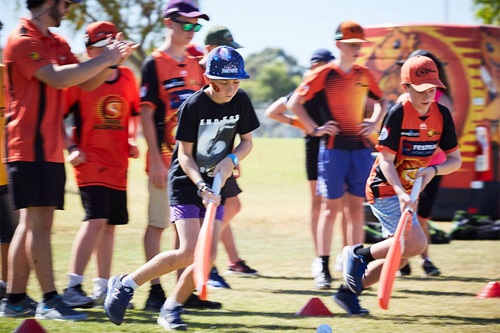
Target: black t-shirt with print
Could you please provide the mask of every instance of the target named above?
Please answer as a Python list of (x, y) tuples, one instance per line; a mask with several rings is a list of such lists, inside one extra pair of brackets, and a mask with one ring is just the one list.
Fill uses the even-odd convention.
[[(179, 110), (178, 127), (175, 140), (194, 143), (193, 154), (202, 175), (207, 183), (212, 184), (213, 180), (212, 169), (224, 158), (233, 151), (236, 134), (243, 135), (253, 131), (259, 127), (259, 122), (252, 104), (247, 94), (241, 88), (229, 103), (218, 104), (211, 100), (204, 92), (206, 86), (188, 98)], [(171, 165), (169, 171), (169, 191), (170, 205), (187, 204), (202, 205), (201, 199), (197, 196), (197, 188), (184, 172), (179, 164), (178, 155), (179, 144), (177, 143), (174, 149)]]

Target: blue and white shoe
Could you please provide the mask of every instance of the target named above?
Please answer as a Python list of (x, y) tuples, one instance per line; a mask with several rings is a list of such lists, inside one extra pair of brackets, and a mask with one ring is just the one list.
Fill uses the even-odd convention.
[(333, 297), (334, 301), (346, 311), (350, 315), (368, 315), (369, 311), (361, 307), (359, 303), (358, 295), (352, 292), (346, 287), (343, 285), (341, 285), (337, 293)]
[(123, 322), (125, 313), (132, 298), (133, 298), (134, 292), (132, 288), (125, 286), (121, 283), (122, 279), (127, 275), (125, 274), (117, 276), (111, 277), (108, 282), (108, 291), (104, 303), (104, 308), (109, 318), (114, 324), (119, 325)]
[(210, 272), (209, 278), (207, 282), (207, 287), (208, 287), (212, 289), (232, 289), (222, 276), (219, 275), (217, 268), (213, 266)]
[(28, 296), (25, 296), (22, 300), (17, 303), (13, 303), (7, 298), (2, 298), (0, 305), (0, 317), (22, 317), (26, 316), (29, 317), (33, 317), (35, 314), (37, 306), (37, 302), (32, 299)]
[(364, 248), (362, 244), (357, 245), (344, 247), (343, 252), (343, 262), (344, 266), (343, 273), (344, 279), (347, 286), (352, 292), (359, 295), (363, 289), (362, 282), (362, 278), (367, 268), (367, 264), (363, 256), (359, 256), (355, 254), (355, 251), (360, 248)]
[(171, 309), (167, 309), (164, 304), (161, 310), (157, 322), (161, 327), (168, 331), (173, 330), (187, 330), (187, 326), (181, 319), (180, 315), (183, 311), (183, 306), (178, 306)]

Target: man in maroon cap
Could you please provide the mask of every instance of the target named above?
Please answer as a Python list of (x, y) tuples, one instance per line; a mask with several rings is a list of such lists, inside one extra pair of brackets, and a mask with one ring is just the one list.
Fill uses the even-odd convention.
[[(169, 225), (169, 200), (167, 190), (167, 174), (175, 141), (175, 135), (177, 127), (177, 109), (190, 95), (197, 91), (204, 85), (203, 70), (198, 63), (198, 59), (192, 57), (187, 53), (186, 48), (194, 36), (203, 27), (197, 22), (201, 18), (209, 21), (208, 15), (200, 12), (196, 5), (195, 1), (181, 0), (171, 0), (163, 11), (164, 17), (164, 22), (167, 32), (164, 42), (142, 63), (141, 104), (141, 116), (143, 132), (148, 146), (146, 168), (149, 179), (148, 184), (149, 197), (148, 208), (148, 224), (144, 237), (144, 245), (147, 262), (160, 253), (160, 245), (162, 233)], [(158, 277), (151, 280), (151, 288), (145, 306), (145, 310), (159, 312), (160, 308), (165, 301), (165, 294)], [(220, 308), (220, 303), (200, 300), (193, 294), (187, 302), (185, 307), (210, 308)], [(173, 223), (175, 239), (177, 234)], [(174, 246), (179, 247), (178, 240)]]

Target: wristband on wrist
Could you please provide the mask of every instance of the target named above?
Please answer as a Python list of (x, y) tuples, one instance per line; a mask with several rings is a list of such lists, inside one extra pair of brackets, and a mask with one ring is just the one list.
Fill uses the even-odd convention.
[(434, 177), (438, 175), (438, 169), (436, 165), (433, 165), (429, 167), (433, 168), (434, 172), (435, 172)]
[(198, 190), (199, 189), (204, 186), (201, 185), (206, 185), (205, 181), (202, 179), (197, 182), (195, 184)]
[(117, 69), (118, 67), (118, 65), (113, 65), (108, 67), (110, 69)]
[(68, 146), (67, 149), (70, 154), (73, 150), (78, 148), (79, 147), (75, 144), (71, 144), (73, 145)]
[(312, 136), (316, 136), (315, 135), (318, 131), (318, 127), (315, 127), (313, 131), (310, 135)]
[(227, 157), (231, 158), (232, 162), (233, 162), (234, 166), (237, 166), (239, 161), (238, 162), (238, 157), (234, 154), (228, 154)]
[(211, 189), (209, 185), (205, 183), (197, 190), (197, 194), (200, 198), (202, 197), (202, 193), (206, 191), (212, 192), (211, 191)]

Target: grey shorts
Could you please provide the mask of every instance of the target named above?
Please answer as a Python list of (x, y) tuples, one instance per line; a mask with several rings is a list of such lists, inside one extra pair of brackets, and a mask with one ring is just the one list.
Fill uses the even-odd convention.
[[(400, 208), (399, 201), (397, 196), (393, 196), (386, 198), (376, 198), (374, 203), (370, 205), (372, 211), (374, 215), (378, 219), (381, 224), (383, 237), (387, 238), (388, 237), (394, 235), (399, 221), (402, 214)], [(412, 216), (412, 228), (419, 225), (416, 212), (414, 212)]]

